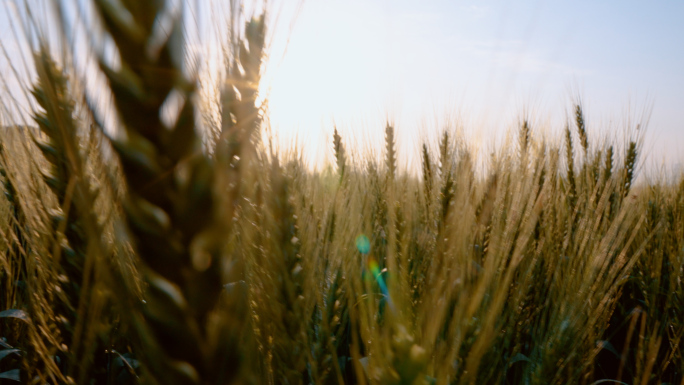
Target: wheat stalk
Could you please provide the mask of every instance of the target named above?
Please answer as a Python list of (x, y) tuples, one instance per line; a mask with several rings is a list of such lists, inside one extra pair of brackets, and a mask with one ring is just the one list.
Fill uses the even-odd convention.
[(395, 146), (394, 125), (387, 122), (385, 130), (385, 143), (386, 155), (385, 162), (388, 169), (388, 176), (392, 182), (396, 179), (396, 159)]
[(275, 288), (278, 292), (276, 301), (280, 310), (276, 313), (278, 317), (273, 319), (274, 360), (273, 364), (277, 383), (300, 384), (307, 360), (305, 344), (307, 340), (303, 321), (307, 312), (305, 277), (306, 273), (300, 253), (300, 240), (294, 212), (290, 199), (289, 184), (282, 172), (276, 160), (272, 167), (271, 181), (273, 190), (271, 201), (269, 207), (274, 223), (271, 249), (275, 252), (276, 258), (271, 262), (274, 266), (273, 270), (278, 277)]
[[(230, 346), (236, 346), (240, 310), (232, 316), (217, 311), (226, 267), (220, 243), (225, 227), (214, 190), (215, 166), (200, 150), (199, 141), (194, 125), (193, 84), (185, 80), (181, 70), (173, 59), (177, 49), (184, 45), (182, 35), (172, 34), (161, 40), (156, 35), (154, 20), (166, 16), (158, 3), (125, 3), (126, 10), (111, 9), (106, 2), (97, 2), (97, 10), (119, 50), (122, 65), (117, 70), (101, 59), (100, 66), (110, 83), (115, 105), (126, 135), (122, 138), (112, 139), (113, 146), (120, 158), (129, 191), (124, 205), (127, 225), (138, 255), (145, 264), (144, 274), (148, 289), (145, 295), (147, 305), (133, 302), (133, 308), (143, 317), (135, 316), (134, 320), (150, 372), (156, 380), (165, 383), (200, 383), (227, 382), (238, 375), (237, 351)], [(172, 91), (182, 94), (183, 104), (177, 113), (174, 126), (167, 129), (161, 119), (160, 111)], [(237, 124), (251, 126), (257, 117), (247, 105), (253, 102), (254, 93), (249, 94), (250, 85), (238, 108)], [(249, 66), (249, 58), (241, 56), (243, 66)], [(172, 20), (175, 29), (180, 27), (178, 20)], [(123, 21), (124, 11), (132, 17)], [(172, 335), (179, 337), (176, 341), (168, 339)]]
[(626, 154), (625, 158), (624, 169), (622, 192), (623, 197), (627, 197), (630, 191), (633, 181), (637, 159), (638, 152), (636, 142), (630, 141)]
[(333, 147), (337, 168), (341, 180), (344, 177), (346, 162), (345, 152), (341, 137), (338, 132), (335, 126), (333, 137)]
[[(65, 280), (55, 283), (61, 286), (56, 307), (61, 317), (60, 335), (67, 350), (62, 358), (69, 364), (67, 376), (74, 377), (76, 365), (80, 365), (78, 378), (81, 383), (89, 375), (88, 370), (94, 358), (88, 354), (90, 342), (94, 337), (96, 323), (88, 324), (89, 319), (99, 319), (98, 308), (91, 297), (91, 287), (94, 276), (94, 264), (87, 260), (88, 241), (84, 229), (89, 221), (82, 221), (84, 206), (72, 203), (72, 199), (79, 197), (94, 203), (94, 194), (84, 176), (84, 163), (79, 150), (78, 125), (74, 117), (74, 104), (67, 87), (67, 79), (49, 56), (47, 49), (43, 46), (34, 59), (39, 79), (32, 92), (43, 112), (34, 112), (34, 119), (45, 136), (46, 140), (35, 139), (37, 145), (52, 167), (43, 178), (56, 196), (61, 212), (52, 215), (53, 225), (56, 236), (55, 245), (61, 247), (53, 256), (59, 266), (60, 274), (65, 274)], [(95, 349), (100, 356), (105, 353), (103, 348)], [(62, 235), (66, 238), (65, 243), (59, 242)]]
[(584, 115), (583, 112), (582, 105), (578, 103), (575, 106), (575, 121), (578, 133), (580, 139), (580, 143), (584, 152), (585, 156), (588, 154), (588, 150), (589, 145), (587, 133), (585, 125)]
[(577, 191), (575, 174), (574, 165), (574, 155), (572, 139), (571, 133), (569, 127), (566, 126), (565, 133), (566, 152), (567, 172), (567, 179), (569, 188), (567, 193), (569, 205), (572, 208), (574, 208), (576, 203), (577, 197)]
[(527, 154), (530, 143), (531, 138), (530, 127), (527, 119), (525, 119), (520, 127), (519, 136), (519, 145), (518, 143), (519, 157), (522, 164), (527, 156)]
[(432, 196), (433, 182), (434, 178), (432, 170), (432, 163), (429, 152), (425, 143), (424, 143), (422, 147), (422, 154), (423, 188), (423, 198), (425, 206), (425, 213), (427, 217), (426, 219), (428, 223), (431, 221), (430, 215), (432, 204)]

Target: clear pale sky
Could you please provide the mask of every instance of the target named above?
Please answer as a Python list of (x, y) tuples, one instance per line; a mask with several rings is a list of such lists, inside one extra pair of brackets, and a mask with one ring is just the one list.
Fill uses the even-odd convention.
[[(607, 136), (623, 142), (626, 128), (633, 128), (646, 110), (651, 112), (645, 137), (646, 169), (684, 169), (684, 0), (631, 1), (603, 0), (546, 1), (542, 0), (421, 0), (306, 0), (293, 24), (293, 16), (300, 0), (272, 0), (272, 17), (279, 13), (262, 90), (268, 97), (273, 131), (286, 142), (297, 136), (308, 159), (317, 164), (329, 154), (334, 121), (351, 151), (362, 151), (369, 147), (381, 152), (384, 122), (388, 116), (396, 125), (400, 160), (408, 163), (424, 140), (437, 137), (437, 131), (450, 121), (462, 126), (466, 136), (482, 150), (503, 143), (526, 111), (537, 135), (555, 136), (562, 130), (575, 97), (582, 96), (591, 142)], [(199, 9), (196, 16), (201, 29), (212, 30), (212, 19), (221, 19), (211, 7), (220, 8), (223, 0), (179, 0)], [(12, 46), (6, 10), (12, 0), (0, 0), (0, 37), (11, 56), (18, 52)], [(10, 74), (6, 65), (0, 65), (3, 76)], [(199, 38), (209, 45), (212, 40)]]
[[(662, 165), (681, 169), (684, 158), (684, 1), (612, 1), (476, 0), (454, 1), (363, 0), (310, 0), (305, 3), (290, 34), (289, 4), (285, 4), (278, 26), (283, 31), (274, 38), (269, 68), (270, 106), (273, 125), (282, 136), (298, 136), (310, 153), (326, 148), (334, 121), (343, 134), (366, 138), (360, 142), (381, 146), (382, 123), (387, 115), (396, 123), (401, 148), (414, 151), (425, 136), (433, 136), (439, 124), (434, 121), (449, 115), (460, 120), (469, 136), (486, 147), (493, 142), (500, 143), (526, 110), (535, 122), (537, 132), (560, 132), (576, 95), (581, 95), (590, 132), (596, 143), (604, 135), (622, 140), (628, 120), (633, 128), (646, 111), (651, 111), (645, 143), (647, 170)], [(291, 38), (284, 58), (281, 54), (285, 35)]]

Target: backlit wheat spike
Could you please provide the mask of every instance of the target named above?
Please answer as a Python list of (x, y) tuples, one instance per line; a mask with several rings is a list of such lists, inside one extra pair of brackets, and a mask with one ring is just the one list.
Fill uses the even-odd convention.
[(613, 150), (613, 146), (609, 146), (606, 152), (605, 157), (604, 168), (603, 166), (604, 181), (608, 181), (612, 177), (613, 165), (613, 155), (614, 157)]
[(440, 228), (445, 223), (454, 194), (454, 181), (453, 176), (450, 170), (446, 172), (446, 174), (442, 182), (442, 186), (440, 192)]
[(601, 177), (601, 162), (604, 155), (602, 150), (597, 150), (594, 155), (589, 168), (588, 173), (589, 171), (588, 177), (590, 180), (591, 184), (590, 188), (592, 188), (600, 182), (599, 178)]
[(423, 193), (425, 208), (425, 212), (427, 217), (428, 223), (430, 220), (430, 213), (432, 205), (432, 200), (433, 182), (434, 178), (432, 168), (432, 161), (426, 144), (424, 143), (422, 147), (422, 160), (423, 182)]
[(454, 194), (454, 181), (452, 167), (452, 153), (448, 131), (446, 130), (442, 134), (442, 139), (440, 143), (440, 175), (441, 179), (440, 198), (440, 216), (439, 229), (443, 228), (446, 220), (450, 204)]
[(0, 142), (0, 175), (3, 179), (3, 195), (6, 200), (9, 207), (8, 224), (6, 228), (7, 234), (2, 234), (8, 248), (6, 254), (9, 264), (17, 269), (15, 274), (11, 274), (11, 270), (4, 270), (0, 271), (1, 283), (3, 288), (7, 289), (3, 292), (3, 296), (8, 295), (14, 290), (15, 301), (8, 301), (7, 305), (14, 307), (14, 302), (25, 300), (28, 294), (25, 290), (21, 290), (13, 284), (17, 281), (26, 281), (27, 270), (21, 267), (23, 260), (22, 253), (26, 252), (27, 243), (24, 236), (25, 215), (21, 206), (13, 178), (13, 176), (9, 175), (6, 167), (8, 160), (8, 156), (5, 149), (5, 137)]
[[(256, 100), (259, 85), (261, 77), (261, 66), (264, 55), (264, 51), (266, 28), (266, 14), (262, 13), (261, 15), (250, 20), (245, 27), (245, 39), (242, 40), (239, 53), (240, 60), (246, 82), (238, 84), (237, 88), (241, 95), (243, 104), (246, 110), (246, 115), (244, 119), (251, 118), (253, 121), (257, 119), (258, 112)], [(245, 43), (249, 43), (249, 48), (245, 48)], [(241, 120), (242, 116), (237, 118)]]
[(230, 188), (231, 200), (238, 200), (236, 195), (240, 190), (242, 181), (240, 177), (241, 168), (248, 150), (251, 150), (250, 141), (258, 133), (261, 126), (261, 110), (257, 103), (258, 88), (261, 77), (261, 67), (264, 54), (265, 24), (265, 13), (248, 21), (245, 25), (245, 39), (238, 42), (231, 48), (235, 51), (233, 61), (228, 65), (226, 79), (221, 90), (221, 112), (222, 116), (221, 137), (218, 147), (218, 158), (223, 164), (230, 165), (224, 171), (227, 175)]
[(519, 136), (519, 156), (522, 161), (526, 157), (528, 150), (531, 137), (530, 128), (529, 124), (527, 119), (525, 119), (520, 127)]
[(449, 135), (447, 130), (444, 130), (442, 136), (439, 147), (440, 153), (439, 152), (440, 158), (440, 176), (443, 182), (446, 178), (446, 174), (451, 171), (451, 157), (450, 140)]
[(386, 266), (387, 246), (389, 236), (388, 231), (388, 205), (385, 187), (387, 187), (380, 176), (379, 168), (377, 163), (373, 161), (368, 161), (367, 169), (368, 181), (368, 195), (367, 199), (369, 206), (370, 215), (371, 237), (370, 235), (371, 248), (376, 256), (377, 261), (381, 269)]
[[(0, 140), (0, 175), (2, 179), (3, 195), (6, 199), (3, 205), (7, 211), (7, 218), (4, 222), (1, 236), (3, 251), (0, 275), (0, 309), (20, 309), (29, 317), (35, 313), (34, 309), (40, 309), (43, 304), (32, 285), (40, 283), (42, 277), (36, 277), (40, 272), (35, 266), (35, 262), (30, 259), (35, 256), (32, 252), (31, 234), (26, 233), (29, 229), (26, 210), (22, 207), (22, 200), (19, 193), (16, 175), (8, 167), (12, 159), (5, 146), (10, 143), (16, 143), (15, 139), (10, 142), (7, 136), (2, 136)], [(37, 361), (45, 361), (49, 360), (49, 354), (55, 354), (54, 346), (58, 344), (58, 338), (53, 338), (51, 342), (44, 334), (36, 331), (34, 326), (19, 335), (25, 341), (26, 354)], [(64, 377), (52, 361), (47, 361), (48, 369), (30, 364), (23, 368), (26, 372), (25, 377), (34, 376), (55, 381), (65, 381)], [(6, 323), (0, 318), (1, 325), (0, 332), (0, 348), (7, 348), (12, 341), (7, 341), (7, 336), (11, 337), (11, 329), (5, 327)], [(46, 319), (39, 326), (51, 332), (53, 320)], [(19, 372), (15, 381), (20, 382)], [(49, 314), (49, 310), (44, 313)]]
[[(239, 331), (227, 329), (231, 325), (239, 325), (241, 320), (227, 322), (243, 312), (215, 314), (223, 287), (222, 280), (227, 271), (220, 242), (225, 236), (224, 216), (219, 211), (218, 197), (214, 192), (215, 166), (202, 152), (195, 126), (193, 98), (195, 85), (185, 79), (180, 64), (174, 61), (185, 44), (179, 20), (172, 20), (171, 29), (174, 33), (164, 35), (153, 52), (149, 50), (153, 36), (157, 39), (154, 21), (163, 15), (163, 5), (155, 2), (124, 2), (125, 9), (112, 8), (107, 2), (99, 1), (97, 10), (120, 53), (121, 67), (115, 69), (101, 59), (100, 66), (110, 82), (115, 105), (127, 137), (113, 140), (113, 145), (120, 158), (129, 192), (125, 202), (126, 219), (137, 253), (145, 264), (145, 277), (148, 287), (145, 297), (148, 305), (135, 304), (135, 310), (144, 316), (134, 316), (148, 369), (157, 382), (169, 384), (228, 382), (238, 374), (240, 356), (232, 334)], [(172, 91), (180, 94), (183, 103), (179, 109), (173, 127), (167, 128), (162, 121), (160, 111)]]
[(339, 268), (334, 275), (333, 280), (327, 289), (323, 309), (321, 313), (321, 319), (317, 357), (317, 383), (330, 384), (343, 383), (343, 373), (340, 361), (344, 362), (349, 356), (348, 348), (350, 341), (348, 302), (345, 286), (345, 281)]
[(338, 172), (341, 178), (344, 176), (346, 164), (345, 152), (341, 137), (335, 127), (333, 138), (333, 146)]
[(601, 185), (598, 191), (599, 198), (608, 189), (612, 189), (608, 196), (609, 202), (607, 210), (608, 214), (608, 217), (612, 217), (612, 213), (614, 213), (613, 207), (616, 202), (616, 197), (619, 195), (614, 191), (615, 185), (612, 180), (613, 176), (614, 150), (611, 144), (606, 150), (600, 172), (599, 182)]
[(483, 195), (481, 200), (478, 205), (475, 212), (479, 224), (487, 226), (490, 221), (494, 204), (496, 197), (498, 182), (498, 173), (493, 173), (487, 182), (485, 191)]
[(575, 175), (574, 164), (574, 154), (571, 133), (569, 127), (566, 126), (565, 132), (566, 152), (567, 173), (568, 189), (568, 196), (570, 207), (574, 208), (576, 202), (577, 196), (577, 192)]
[(275, 272), (278, 276), (276, 286), (277, 301), (281, 310), (278, 319), (272, 320), (274, 333), (274, 370), (277, 383), (297, 384), (302, 382), (302, 374), (306, 366), (306, 332), (304, 328), (307, 314), (305, 300), (305, 276), (304, 263), (301, 258), (300, 251), (300, 239), (293, 206), (290, 201), (289, 182), (286, 178), (276, 159), (272, 168), (272, 184), (273, 190), (270, 208), (274, 222), (273, 235), (273, 243)]
[(387, 122), (385, 130), (385, 143), (386, 157), (385, 162), (388, 169), (389, 176), (390, 180), (395, 180), (396, 166), (395, 140), (394, 133), (394, 126), (388, 122)]
[(637, 149), (637, 145), (635, 141), (630, 141), (629, 146), (626, 153), (624, 167), (623, 186), (622, 184), (623, 189), (622, 193), (624, 198), (628, 195), (632, 186), (638, 154)]
[[(66, 78), (48, 55), (47, 49), (43, 47), (34, 59), (37, 69), (38, 81), (32, 92), (42, 111), (34, 112), (34, 119), (47, 140), (36, 139), (36, 143), (52, 167), (43, 177), (57, 198), (58, 203), (63, 211), (52, 215), (54, 230), (58, 238), (62, 232), (66, 238), (66, 242), (61, 245), (61, 255), (58, 259), (61, 274), (65, 274), (66, 282), (56, 282), (62, 289), (54, 305), (56, 311), (61, 317), (60, 336), (66, 349), (63, 358), (72, 364), (69, 371), (75, 371), (75, 363), (81, 363), (78, 376), (71, 372), (64, 374), (82, 381), (94, 373), (88, 373), (88, 366), (93, 360), (89, 355), (82, 341), (93, 340), (94, 329), (86, 321), (94, 315), (88, 314), (88, 310), (96, 310), (97, 306), (90, 306), (93, 275), (93, 269), (86, 270), (86, 251), (88, 244), (85, 229), (83, 206), (72, 200), (76, 197), (90, 196), (88, 200), (95, 199), (87, 179), (78, 176), (83, 173), (84, 163), (79, 149), (78, 128), (74, 115), (74, 102), (69, 97)], [(102, 361), (105, 348), (101, 346), (96, 349), (97, 359)], [(76, 194), (67, 187), (71, 183), (78, 183), (72, 188)]]
[(583, 111), (581, 104), (575, 104), (575, 121), (579, 136), (581, 145), (585, 156), (588, 154), (588, 148), (589, 144), (588, 139), (585, 123)]

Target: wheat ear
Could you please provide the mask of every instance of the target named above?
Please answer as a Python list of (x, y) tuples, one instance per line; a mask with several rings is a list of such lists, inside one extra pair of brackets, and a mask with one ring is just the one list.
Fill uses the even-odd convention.
[(432, 163), (428, 149), (426, 144), (424, 143), (422, 147), (422, 160), (423, 182), (423, 192), (425, 207), (426, 218), (429, 223), (430, 219), (430, 215), (432, 204), (432, 200), (433, 182), (434, 178), (432, 168)]
[(581, 146), (586, 157), (588, 153), (588, 148), (589, 146), (588, 137), (585, 125), (585, 121), (582, 107), (579, 103), (575, 105), (575, 121)]
[[(88, 375), (88, 369), (93, 360), (88, 354), (87, 346), (94, 336), (94, 325), (88, 325), (88, 319), (97, 319), (100, 315), (95, 313), (99, 306), (91, 306), (91, 287), (94, 277), (94, 264), (92, 260), (87, 261), (87, 250), (88, 242), (85, 229), (89, 221), (84, 221), (83, 205), (72, 201), (76, 197), (86, 197), (87, 201), (94, 202), (94, 194), (84, 175), (84, 162), (79, 150), (78, 127), (74, 112), (74, 104), (67, 87), (67, 80), (55, 63), (49, 56), (46, 47), (42, 47), (34, 59), (37, 68), (38, 82), (31, 92), (43, 111), (36, 111), (33, 117), (46, 139), (35, 139), (37, 145), (51, 166), (49, 171), (43, 175), (45, 181), (57, 198), (61, 212), (52, 214), (53, 226), (57, 238), (54, 242), (62, 248), (54, 256), (58, 264), (60, 274), (64, 274), (66, 279), (56, 283), (62, 288), (55, 305), (60, 316), (60, 335), (66, 348), (67, 362), (69, 366), (68, 376), (73, 376), (78, 364), (80, 373), (78, 378), (81, 383)], [(104, 348), (94, 349), (100, 355), (104, 354)], [(66, 239), (64, 243), (58, 241), (62, 233)], [(86, 215), (92, 214), (89, 210)]]
[(341, 136), (340, 136), (336, 127), (334, 128), (333, 143), (333, 147), (338, 171), (340, 179), (344, 177), (346, 165), (346, 161), (344, 145), (343, 145)]
[(567, 125), (565, 131), (566, 151), (567, 173), (567, 179), (569, 188), (567, 194), (569, 203), (571, 209), (574, 209), (577, 197), (577, 193), (575, 173), (574, 166), (574, 154), (573, 147), (572, 138), (570, 130)]
[[(115, 105), (125, 134), (112, 140), (113, 146), (121, 161), (124, 176), (129, 190), (124, 205), (127, 228), (138, 255), (144, 263), (144, 275), (148, 288), (145, 297), (147, 304), (129, 300), (147, 368), (156, 382), (168, 384), (204, 383), (228, 383), (238, 375), (240, 353), (236, 342), (244, 312), (238, 309), (230, 315), (219, 311), (218, 306), (224, 278), (228, 271), (221, 244), (227, 228), (219, 208), (220, 195), (214, 190), (215, 166), (201, 150), (199, 138), (195, 129), (194, 84), (186, 79), (177, 58), (182, 57), (183, 36), (179, 19), (171, 19), (171, 34), (159, 28), (155, 20), (168, 18), (162, 3), (127, 1), (114, 8), (110, 2), (97, 1), (97, 10), (119, 52), (121, 64), (117, 69), (101, 59), (99, 65), (109, 81)], [(172, 91), (180, 94), (182, 103), (170, 128), (161, 121), (162, 108)]]
[(632, 186), (638, 154), (637, 145), (635, 141), (630, 141), (626, 154), (624, 167), (623, 186), (622, 184), (623, 192), (622, 190), (623, 197), (626, 197), (629, 193)]
[(385, 162), (388, 169), (388, 176), (392, 181), (395, 180), (396, 166), (395, 138), (394, 131), (394, 126), (388, 122), (387, 122), (385, 130), (385, 143), (386, 155)]

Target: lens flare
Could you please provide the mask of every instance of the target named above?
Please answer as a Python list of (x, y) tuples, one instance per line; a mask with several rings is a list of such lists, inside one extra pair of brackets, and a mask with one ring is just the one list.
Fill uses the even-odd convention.
[(377, 282), (381, 292), (393, 313), (395, 310), (394, 305), (390, 297), (388, 289), (384, 279), (383, 278), (382, 273), (387, 272), (386, 269), (381, 270), (377, 260), (371, 255), (369, 255), (371, 247), (369, 239), (365, 234), (361, 234), (356, 238), (355, 242), (357, 249), (360, 253), (367, 256), (366, 265), (366, 269), (370, 272)]
[(365, 255), (369, 253), (370, 251), (370, 242), (368, 238), (368, 237), (363, 234), (357, 236), (355, 243), (357, 248), (360, 253)]
[(386, 285), (382, 276), (382, 272), (379, 268), (377, 261), (372, 257), (368, 257), (368, 268), (371, 273), (376, 280), (383, 294), (389, 299), (389, 294)]

